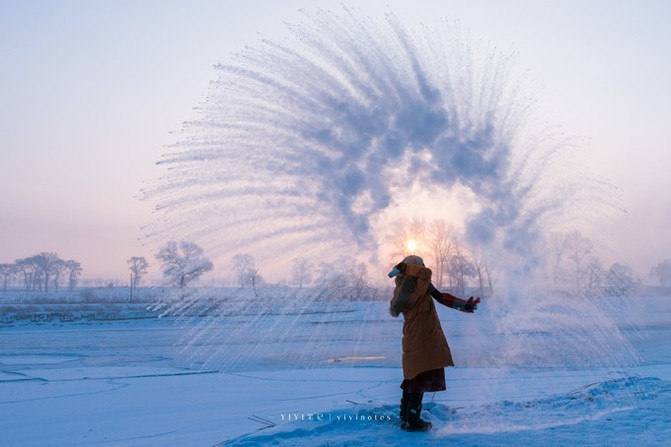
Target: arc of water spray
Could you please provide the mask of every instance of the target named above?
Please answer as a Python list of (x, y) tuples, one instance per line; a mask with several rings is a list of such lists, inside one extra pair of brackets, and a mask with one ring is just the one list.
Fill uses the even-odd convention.
[[(265, 38), (258, 49), (250, 47), (232, 56), (232, 61), (215, 67), (220, 74), (200, 110), (201, 118), (185, 125), (186, 139), (159, 163), (169, 169), (147, 196), (158, 200), (158, 209), (166, 213), (164, 232), (178, 232), (210, 240), (203, 245), (216, 245), (227, 252), (242, 247), (263, 247), (266, 253), (312, 253), (321, 257), (341, 246), (347, 252), (377, 249), (381, 238), (371, 230), (371, 219), (395, 204), (394, 194), (415, 182), (450, 187), (459, 182), (474, 191), (483, 209), (466, 223), (470, 238), (489, 243), (496, 232), (519, 231), (520, 225), (530, 229), (537, 221), (518, 215), (522, 204), (535, 193), (534, 183), (524, 183), (524, 178), (538, 174), (527, 170), (532, 164), (517, 157), (514, 145), (525, 98), (511, 98), (515, 87), (507, 84), (505, 71), (510, 62), (509, 55), (479, 54), (446, 22), (440, 23), (438, 31), (410, 30), (392, 13), (379, 22), (345, 8), (343, 17), (321, 10), (291, 29), (291, 40), (279, 43)], [(540, 148), (522, 158), (547, 156), (549, 150)]]
[[(450, 216), (464, 220), (465, 236), (471, 244), (491, 247), (501, 256), (517, 256), (508, 265), (521, 264), (518, 273), (528, 274), (537, 261), (537, 242), (557, 214), (567, 219), (567, 201), (586, 190), (592, 204), (604, 199), (598, 191), (588, 189), (583, 178), (556, 168), (564, 146), (547, 128), (528, 126), (532, 101), (521, 93), (521, 81), (512, 76), (513, 56), (479, 46), (462, 37), (458, 28), (443, 20), (435, 27), (407, 28), (392, 12), (377, 21), (345, 7), (340, 15), (328, 12), (305, 13), (305, 21), (290, 26), (291, 36), (281, 43), (268, 38), (231, 56), (231, 61), (215, 66), (219, 75), (199, 111), (200, 119), (185, 124), (184, 138), (159, 163), (167, 169), (155, 186), (146, 190), (146, 198), (157, 201), (160, 214), (154, 235), (195, 239), (227, 262), (237, 251), (262, 252), (265, 258), (290, 260), (298, 255), (322, 260), (365, 252), (374, 254), (384, 241), (373, 229), (373, 219), (402, 204), (399, 198), (417, 186), (445, 192), (458, 185), (469, 190), (478, 210), (469, 215)], [(437, 196), (433, 206), (440, 208), (443, 197)]]

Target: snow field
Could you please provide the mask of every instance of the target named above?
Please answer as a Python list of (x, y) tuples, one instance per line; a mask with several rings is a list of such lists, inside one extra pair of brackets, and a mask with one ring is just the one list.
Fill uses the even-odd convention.
[[(397, 426), (401, 374), (399, 350), (400, 322), (384, 316), (386, 302), (335, 304), (332, 311), (263, 318), (249, 315), (215, 321), (161, 319), (32, 323), (25, 322), (0, 329), (0, 445), (6, 446), (303, 445), (627, 445), (663, 446), (671, 436), (671, 350), (668, 344), (671, 328), (669, 298), (646, 299), (643, 313), (635, 297), (618, 323), (640, 359), (636, 365), (542, 365), (486, 366), (484, 358), (478, 361), (478, 344), (491, 323), (484, 312), (480, 318), (463, 319), (454, 312), (440, 315), (459, 366), (446, 369), (448, 391), (424, 396), (424, 417), (435, 425), (430, 433), (403, 433)], [(552, 334), (533, 332), (526, 337), (550, 340)], [(484, 351), (507, 346), (494, 340)], [(199, 343), (186, 342), (198, 337)]]

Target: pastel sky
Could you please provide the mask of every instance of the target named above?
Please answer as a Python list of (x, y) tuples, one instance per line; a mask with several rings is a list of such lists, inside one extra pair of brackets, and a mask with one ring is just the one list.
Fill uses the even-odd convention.
[[(193, 108), (206, 97), (209, 82), (215, 79), (214, 64), (225, 61), (231, 52), (259, 42), (259, 33), (277, 38), (288, 32), (284, 23), (300, 21), (299, 9), (338, 9), (342, 1), (106, 1), (0, 0), (0, 182), (0, 264), (44, 251), (56, 251), (61, 258), (81, 261), (85, 277), (127, 278), (126, 258), (139, 254), (153, 260), (151, 249), (140, 244), (144, 226), (152, 221), (152, 204), (138, 200), (143, 184), (159, 174), (155, 163), (175, 139), (182, 122), (196, 117)], [(613, 234), (612, 259), (630, 265), (645, 280), (652, 266), (671, 256), (671, 128), (671, 87), (671, 34), (668, 30), (671, 1), (487, 1), (371, 0), (356, 6), (366, 14), (381, 15), (389, 8), (406, 23), (433, 23), (439, 16), (459, 21), (473, 39), (487, 41), (498, 47), (517, 52), (517, 65), (534, 80), (533, 91), (540, 112), (580, 142), (577, 146), (590, 172), (620, 188), (624, 212), (603, 230)]]

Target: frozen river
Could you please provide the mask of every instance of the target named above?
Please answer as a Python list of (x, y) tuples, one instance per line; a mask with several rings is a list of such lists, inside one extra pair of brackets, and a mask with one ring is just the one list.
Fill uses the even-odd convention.
[[(486, 312), (479, 317), (441, 310), (441, 319), (458, 365), (447, 370), (448, 391), (425, 396), (425, 412), (435, 429), (423, 434), (401, 432), (396, 425), (401, 375), (399, 350), (401, 321), (388, 316), (385, 302), (351, 302), (328, 305), (329, 311), (259, 317), (252, 315), (178, 321), (170, 319), (20, 323), (0, 328), (0, 446), (153, 445), (211, 446), (224, 443), (236, 445), (405, 445), (409, 443), (467, 445), (663, 445), (671, 436), (671, 302), (668, 298), (645, 299), (645, 307), (636, 304), (644, 299), (633, 298), (624, 310), (621, 334), (630, 342), (637, 359), (635, 365), (581, 364), (495, 364), (490, 353), (508, 346), (491, 331)], [(540, 332), (527, 335), (533, 339), (550, 340), (553, 334)], [(464, 341), (476, 337), (477, 344)]]

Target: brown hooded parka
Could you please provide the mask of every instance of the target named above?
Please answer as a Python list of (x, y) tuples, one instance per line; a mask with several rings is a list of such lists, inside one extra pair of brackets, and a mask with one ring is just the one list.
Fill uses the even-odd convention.
[(404, 273), (396, 277), (396, 285), (391, 303), (391, 313), (402, 311), (404, 318), (402, 346), (403, 347), (402, 362), (404, 378), (409, 380), (415, 378), (419, 373), (448, 366), (454, 366), (452, 356), (444, 334), (431, 296), (428, 292), (428, 287), (431, 281), (432, 271), (422, 265), (407, 265)]

